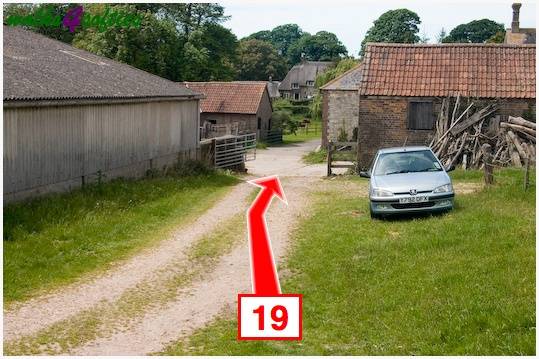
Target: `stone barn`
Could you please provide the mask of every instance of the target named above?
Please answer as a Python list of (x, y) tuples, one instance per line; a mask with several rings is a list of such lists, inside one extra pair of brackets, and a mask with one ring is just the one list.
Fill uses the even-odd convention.
[(3, 26), (3, 131), (3, 161), (4, 201), (8, 202), (51, 192), (65, 191), (99, 179), (110, 179), (116, 177), (141, 177), (150, 169), (162, 169), (183, 160), (197, 158), (199, 149), (198, 132), (200, 94), (167, 80), (132, 67), (76, 48), (22, 28)]
[[(240, 81), (236, 82), (186, 82), (185, 85), (190, 89), (202, 93), (205, 97), (201, 102), (201, 106), (200, 125), (202, 129), (210, 128), (206, 125), (218, 125), (214, 128), (226, 128), (222, 131), (228, 132), (232, 131), (232, 134), (239, 134), (256, 133), (259, 140), (264, 140), (271, 127), (272, 106), (267, 87), (267, 82), (257, 81)], [(218, 135), (231, 134), (229, 133), (220, 133), (220, 131), (213, 131), (211, 132)], [(212, 137), (212, 135), (208, 136), (203, 134), (205, 138)]]
[(358, 124), (359, 164), (362, 168), (368, 167), (373, 156), (379, 148), (406, 145), (427, 145), (432, 135), (442, 99), (448, 96), (461, 96), (471, 98), (475, 101), (497, 101), (499, 105), (498, 116), (524, 116), (529, 118), (531, 114), (535, 115), (536, 84), (536, 50), (534, 45), (481, 44), (403, 44), (369, 43), (366, 48), (359, 87)]
[(359, 84), (361, 80), (361, 65), (358, 65), (321, 87), (320, 90), (322, 97), (322, 145), (325, 149), (330, 141), (353, 141), (357, 140), (357, 124), (359, 109)]

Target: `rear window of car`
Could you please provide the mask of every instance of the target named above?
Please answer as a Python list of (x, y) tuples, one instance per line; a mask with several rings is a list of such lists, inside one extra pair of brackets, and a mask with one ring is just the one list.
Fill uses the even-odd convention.
[(432, 152), (428, 150), (422, 150), (420, 151), (401, 152), (389, 153), (384, 153), (380, 154), (376, 162), (374, 171), (374, 175), (389, 175), (402, 173), (419, 172), (441, 171), (442, 167)]

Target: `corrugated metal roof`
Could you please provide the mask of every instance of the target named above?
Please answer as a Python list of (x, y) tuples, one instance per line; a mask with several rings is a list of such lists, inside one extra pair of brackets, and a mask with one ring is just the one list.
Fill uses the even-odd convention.
[(135, 68), (129, 65), (117, 62), (73, 47), (64, 43), (18, 27), (3, 26), (3, 42), (4, 48), (3, 57), (4, 65), (3, 72), (4, 100), (13, 101), (21, 100), (28, 101), (55, 100), (93, 99), (134, 99), (147, 98), (199, 96), (195, 92), (170, 81)]
[(367, 45), (363, 63), (364, 67), (360, 87), (360, 95), (403, 96), (456, 96), (459, 92), (462, 96), (486, 98), (536, 98), (536, 53), (535, 45), (477, 44), (396, 44), (372, 43)]

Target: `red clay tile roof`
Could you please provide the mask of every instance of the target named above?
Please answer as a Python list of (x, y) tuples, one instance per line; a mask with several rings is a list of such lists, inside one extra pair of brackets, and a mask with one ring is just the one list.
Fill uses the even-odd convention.
[(186, 82), (185, 85), (189, 88), (197, 92), (202, 93), (207, 97), (201, 101), (201, 112), (212, 113), (256, 114), (267, 86), (266, 82), (251, 81), (237, 82)]
[(536, 52), (535, 45), (478, 44), (394, 44), (372, 43), (367, 45), (364, 61), (364, 66), (360, 88), (360, 95), (401, 96), (456, 96), (458, 92), (463, 96), (483, 98), (536, 98)]

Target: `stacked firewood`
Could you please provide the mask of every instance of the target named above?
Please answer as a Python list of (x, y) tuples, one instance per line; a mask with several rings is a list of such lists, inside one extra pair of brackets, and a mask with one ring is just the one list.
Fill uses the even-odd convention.
[[(483, 102), (477, 104), (470, 100), (457, 96), (456, 100), (448, 97), (443, 99), (437, 120), (434, 137), (430, 143), (431, 148), (446, 167), (461, 165), (465, 168), (482, 168), (484, 164), (484, 158), (490, 158), (494, 166), (522, 166), (529, 160), (531, 164), (535, 163), (536, 129), (536, 124), (519, 117), (513, 117), (503, 118), (495, 113), (498, 107), (496, 102), (487, 103)], [(492, 152), (485, 155), (485, 148)], [(490, 146), (482, 146), (486, 144)]]

